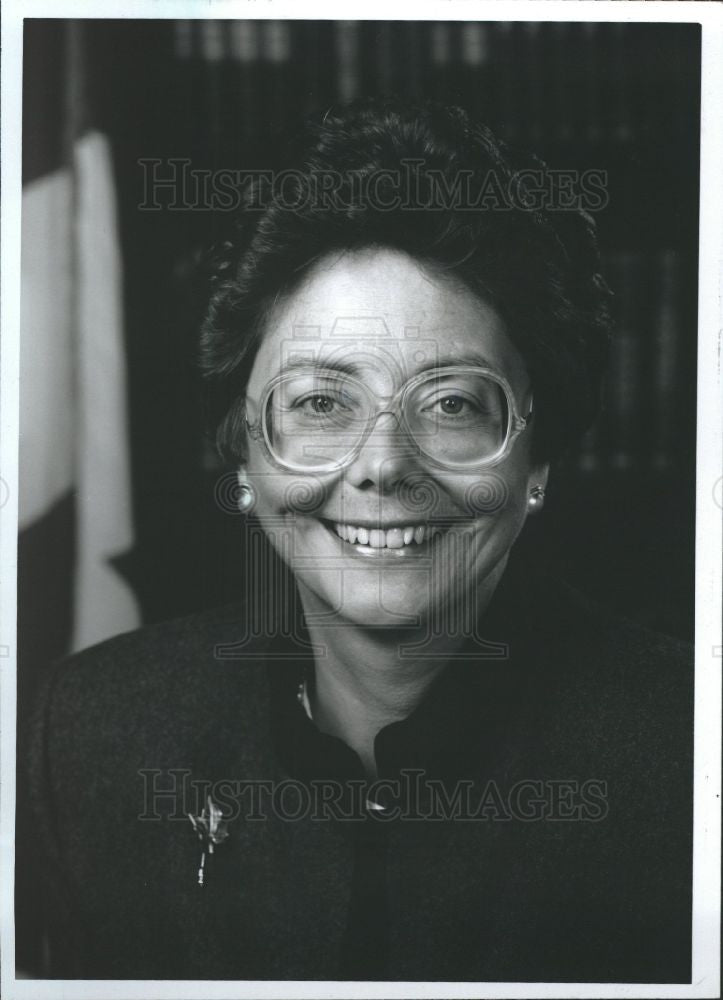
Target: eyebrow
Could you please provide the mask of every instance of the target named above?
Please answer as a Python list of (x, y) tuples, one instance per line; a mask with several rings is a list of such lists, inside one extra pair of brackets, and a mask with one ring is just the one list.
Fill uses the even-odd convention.
[[(327, 360), (304, 357), (294, 359), (280, 369), (279, 375), (299, 371), (308, 371), (331, 370), (359, 378), (363, 375), (364, 368), (352, 361), (346, 361), (340, 358), (331, 358)], [(500, 372), (499, 367), (489, 359), (480, 353), (473, 351), (459, 354), (447, 355), (443, 360), (438, 359), (411, 369), (409, 378), (428, 370), (435, 370), (458, 366), (469, 366), (486, 368), (496, 372)]]

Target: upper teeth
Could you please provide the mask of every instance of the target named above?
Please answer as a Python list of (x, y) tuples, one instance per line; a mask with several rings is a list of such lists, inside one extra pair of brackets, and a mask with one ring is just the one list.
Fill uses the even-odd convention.
[(401, 548), (414, 542), (420, 544), (430, 537), (437, 529), (430, 525), (411, 526), (402, 528), (397, 527), (386, 530), (378, 529), (369, 529), (346, 524), (336, 523), (335, 529), (340, 538), (353, 544), (367, 545), (373, 548)]

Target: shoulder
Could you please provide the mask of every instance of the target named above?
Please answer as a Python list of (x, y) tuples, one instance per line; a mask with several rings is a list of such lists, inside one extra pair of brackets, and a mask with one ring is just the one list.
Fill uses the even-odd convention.
[(693, 643), (651, 630), (622, 616), (583, 594), (560, 578), (538, 574), (529, 578), (522, 594), (523, 607), (534, 633), (551, 641), (597, 670), (604, 665), (612, 677), (616, 672), (632, 672), (642, 676), (651, 672), (670, 671), (672, 676), (693, 670)]
[(265, 695), (264, 639), (247, 635), (243, 606), (232, 606), (150, 626), (110, 639), (70, 657), (52, 667), (40, 686), (30, 727), (31, 763), (72, 774), (99, 773), (104, 763), (111, 767), (133, 759), (139, 766), (158, 761), (183, 761), (194, 754), (197, 746), (215, 744), (214, 734), (233, 722), (239, 732), (252, 733), (250, 723)]
[(565, 583), (557, 582), (557, 601), (568, 609), (565, 621), (568, 647), (584, 678), (592, 683), (597, 679), (611, 694), (636, 691), (639, 695), (656, 690), (660, 692), (692, 688), (694, 660), (694, 648), (691, 642), (655, 631), (630, 620), (587, 598)]
[[(111, 638), (68, 657), (51, 668), (45, 687), (45, 694), (57, 704), (70, 701), (76, 709), (105, 701), (139, 706), (162, 693), (165, 698), (202, 686), (208, 673), (224, 663), (224, 650), (245, 643), (243, 608), (231, 606), (149, 626)], [(256, 648), (248, 645), (249, 655)], [(245, 661), (240, 656), (235, 666)]]
[(547, 631), (539, 645), (541, 649), (547, 643), (550, 711), (561, 747), (581, 765), (617, 774), (618, 780), (637, 784), (639, 795), (646, 795), (645, 789), (677, 789), (685, 802), (691, 794), (694, 712), (694, 644), (659, 633), (621, 617), (586, 597), (562, 581), (546, 581)]
[(597, 744), (598, 748), (648, 745), (651, 753), (665, 750), (668, 759), (673, 746), (692, 748), (693, 677), (693, 644), (653, 631), (626, 619), (580, 593), (563, 580), (525, 568), (512, 573), (501, 601), (512, 650), (518, 642), (527, 665), (526, 684), (541, 717), (555, 721), (561, 743)]
[(686, 688), (692, 694), (694, 659), (694, 647), (690, 642), (651, 630), (620, 615), (583, 595), (564, 581), (547, 579), (542, 583), (547, 593), (547, 608), (554, 608), (550, 616), (557, 643), (582, 683), (608, 699), (619, 699), (629, 704), (633, 695), (638, 702), (655, 698), (678, 697)]
[(215, 655), (216, 647), (232, 641), (241, 641), (244, 637), (246, 615), (244, 606), (239, 604), (197, 613), (180, 618), (150, 625), (112, 637), (68, 657), (55, 667), (60, 673), (92, 675), (93, 671), (102, 670), (108, 673), (128, 671), (141, 671), (150, 668), (155, 672), (173, 671), (190, 663), (197, 664)]

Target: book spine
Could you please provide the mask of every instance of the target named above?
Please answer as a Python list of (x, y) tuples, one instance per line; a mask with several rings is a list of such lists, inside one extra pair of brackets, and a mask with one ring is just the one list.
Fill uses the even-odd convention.
[(636, 396), (640, 339), (637, 320), (639, 311), (641, 270), (639, 255), (625, 250), (614, 257), (614, 280), (619, 293), (619, 326), (612, 345), (608, 385), (610, 441), (609, 466), (613, 471), (623, 471), (632, 467), (635, 456), (636, 424)]
[(652, 360), (655, 404), (654, 415), (654, 439), (652, 457), (653, 469), (662, 472), (670, 470), (674, 463), (674, 449), (676, 433), (677, 391), (677, 381), (680, 329), (680, 259), (676, 252), (669, 250), (661, 253), (657, 261), (659, 280), (659, 293), (654, 342), (655, 348)]
[(360, 79), (359, 52), (359, 23), (354, 21), (341, 21), (336, 23), (335, 40), (337, 71), (337, 93), (340, 101), (347, 102), (357, 97), (359, 89)]

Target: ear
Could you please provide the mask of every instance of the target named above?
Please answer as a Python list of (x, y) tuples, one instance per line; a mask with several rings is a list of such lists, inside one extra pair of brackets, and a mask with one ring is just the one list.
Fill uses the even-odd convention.
[(549, 463), (543, 463), (532, 468), (528, 477), (528, 513), (535, 513), (540, 511), (544, 503), (544, 497), (547, 486), (550, 468)]
[(256, 492), (253, 486), (249, 481), (247, 474), (246, 467), (242, 465), (237, 468), (236, 475), (238, 488), (237, 503), (238, 510), (245, 514), (250, 514), (256, 502)]
[(528, 477), (529, 487), (539, 486), (546, 490), (550, 469), (550, 463), (544, 463), (533, 467)]

